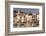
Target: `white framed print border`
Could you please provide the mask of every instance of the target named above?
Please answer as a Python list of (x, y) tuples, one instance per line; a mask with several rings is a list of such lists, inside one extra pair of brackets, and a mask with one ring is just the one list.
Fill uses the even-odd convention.
[[(5, 19), (5, 22), (6, 23), (5, 26), (6, 28), (5, 28), (5, 33), (6, 33), (6, 35), (18, 35), (18, 34), (37, 34), (37, 33), (44, 33), (45, 32), (45, 3), (34, 3), (34, 2), (18, 2), (18, 1), (7, 1), (5, 2), (5, 17), (6, 19)], [(18, 18), (17, 16), (14, 16), (16, 14), (16, 15), (19, 14), (20, 15), (21, 19), (19, 19), (19, 20), (18, 19), (16, 20), (16, 17)], [(32, 16), (34, 16), (35, 15), (35, 20), (32, 20), (33, 19)], [(25, 16), (26, 19), (25, 20), (22, 17)], [(38, 16), (38, 20), (36, 14), (40, 16)], [(13, 23), (15, 17), (15, 22)], [(15, 23), (16, 25), (13, 24)], [(26, 24), (28, 23), (29, 25)], [(28, 22), (28, 20), (30, 21)], [(17, 14), (16, 11), (17, 11)], [(20, 13), (20, 12), (22, 12)], [(29, 16), (27, 17), (27, 16)], [(28, 17), (30, 17), (28, 18)], [(18, 23), (20, 23), (18, 24)], [(36, 24), (36, 23), (38, 23)], [(22, 15), (22, 16), (21, 15)], [(18, 21), (17, 20), (18, 20)], [(26, 20), (26, 21), (25, 21)], [(16, 21), (17, 21), (17, 22)], [(37, 22), (38, 21), (38, 22)], [(21, 23), (20, 22), (21, 22)], [(21, 24), (22, 24), (22, 25)], [(33, 24), (33, 25), (32, 25)], [(21, 25), (21, 26), (20, 25)], [(29, 26), (30, 25), (30, 26)]]

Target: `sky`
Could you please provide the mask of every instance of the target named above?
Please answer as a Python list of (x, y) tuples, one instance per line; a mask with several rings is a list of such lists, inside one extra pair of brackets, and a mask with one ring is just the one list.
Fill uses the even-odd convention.
[(12, 9), (18, 11), (18, 10), (23, 12), (30, 13), (39, 13), (39, 9), (29, 8), (14, 8)]

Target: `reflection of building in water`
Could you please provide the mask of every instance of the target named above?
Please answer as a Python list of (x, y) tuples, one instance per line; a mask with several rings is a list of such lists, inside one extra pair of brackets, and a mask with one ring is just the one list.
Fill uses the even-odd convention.
[[(34, 24), (38, 23), (36, 22), (39, 21), (39, 14), (35, 13), (37, 14), (33, 13), (24, 13), (20, 11), (19, 10), (16, 14), (15, 13), (16, 17), (14, 17), (14, 21), (16, 22), (13, 22), (18, 24), (18, 26), (22, 24), (24, 24), (26, 26), (32, 26), (30, 25)], [(35, 25), (33, 25), (33, 26), (34, 26)]]

